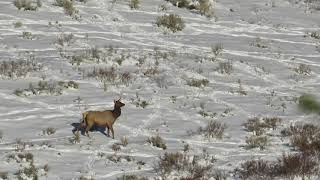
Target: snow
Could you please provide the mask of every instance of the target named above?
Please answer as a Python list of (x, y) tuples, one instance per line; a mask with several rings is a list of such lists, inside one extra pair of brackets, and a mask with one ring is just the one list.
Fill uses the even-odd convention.
[[(27, 143), (25, 151), (30, 152), (34, 155), (35, 165), (40, 167), (48, 163), (50, 170), (39, 179), (76, 179), (82, 176), (98, 179), (114, 179), (124, 174), (139, 174), (155, 178), (154, 164), (164, 152), (182, 151), (185, 143), (191, 145), (191, 154), (200, 154), (204, 148), (217, 159), (216, 167), (223, 170), (231, 171), (244, 161), (259, 157), (267, 159), (275, 159), (285, 152), (291, 152), (284, 141), (280, 141), (279, 131), (272, 131), (271, 145), (264, 150), (245, 148), (245, 137), (250, 135), (242, 125), (250, 117), (279, 117), (283, 119), (280, 129), (298, 121), (307, 122), (317, 118), (312, 115), (306, 115), (298, 110), (297, 105), (292, 99), (304, 93), (319, 94), (320, 70), (320, 52), (316, 50), (320, 43), (319, 39), (310, 37), (311, 32), (320, 32), (320, 11), (307, 9), (303, 2), (296, 4), (286, 0), (273, 1), (261, 0), (231, 0), (217, 1), (214, 7), (217, 20), (210, 19), (188, 10), (175, 7), (163, 0), (142, 0), (140, 9), (131, 11), (127, 1), (117, 1), (112, 8), (112, 0), (90, 0), (86, 3), (75, 2), (75, 8), (79, 10), (80, 20), (76, 20), (64, 14), (63, 9), (53, 5), (53, 0), (42, 0), (43, 6), (36, 11), (19, 11), (9, 0), (0, 0), (0, 62), (12, 60), (28, 60), (30, 53), (34, 55), (35, 61), (45, 67), (40, 71), (29, 73), (27, 77), (11, 79), (0, 78), (0, 129), (3, 134), (0, 144), (0, 171), (8, 171), (10, 178), (15, 179), (14, 173), (20, 168), (18, 163), (6, 161), (8, 155), (14, 153), (17, 139)], [(80, 143), (72, 143), (74, 126), (81, 120), (81, 113), (89, 109), (95, 110), (112, 109), (114, 100), (120, 97), (126, 105), (122, 110), (122, 114), (114, 125), (115, 139), (106, 136), (98, 131), (91, 132), (91, 138), (80, 134)], [(30, 82), (36, 84), (43, 79), (47, 80), (66, 81), (72, 80), (80, 84), (78, 89), (65, 89), (62, 95), (16, 96), (13, 91), (28, 88)], [(86, 49), (96, 47), (102, 51), (107, 59), (105, 63), (86, 60), (78, 66), (69, 64), (70, 59), (60, 56), (56, 37), (62, 33), (75, 35), (75, 42), (63, 47), (67, 56), (84, 54)], [(105, 92), (102, 85), (97, 79), (84, 77), (82, 70), (88, 71), (94, 67), (109, 67), (116, 66), (116, 72), (130, 72), (132, 78), (128, 85), (109, 83)], [(187, 131), (204, 127), (211, 118), (198, 114), (202, 103), (206, 112), (218, 114), (215, 119), (227, 124), (227, 128), (223, 139), (207, 139), (200, 135), (188, 135)], [(178, 13), (185, 21), (186, 27), (183, 31), (175, 33), (166, 33), (155, 25), (156, 17), (165, 14), (157, 9), (163, 3), (168, 7), (167, 13)], [(119, 143), (122, 136), (128, 137), (129, 144), (120, 150), (117, 155), (134, 157), (133, 161), (110, 162), (106, 157), (115, 153), (110, 147), (115, 143)], [(159, 134), (167, 144), (167, 151), (151, 146), (146, 140), (150, 137)], [(220, 43), (224, 46), (222, 53), (215, 61), (211, 61), (211, 46)], [(308, 76), (297, 74), (294, 70), (300, 63), (310, 65), (312, 73)], [(221, 74), (218, 70), (219, 62), (232, 62), (233, 69), (230, 74)], [(203, 87), (190, 87), (187, 83), (188, 79), (209, 80), (208, 85)], [(56, 132), (51, 135), (43, 135), (42, 130), (49, 127), (55, 128)], [(258, 37), (267, 48), (260, 48), (251, 45)], [(149, 77), (144, 75), (147, 70), (156, 66), (159, 71)], [(31, 32), (35, 38), (31, 41), (22, 37), (22, 32)], [(144, 108), (138, 107), (133, 103), (139, 100), (150, 103)], [(238, 79), (247, 95), (236, 93), (239, 88)], [(121, 65), (115, 60), (123, 54), (125, 58)], [(166, 58), (154, 56), (159, 52), (168, 53)], [(138, 169), (136, 162), (140, 160), (147, 163)], [(16, 29), (13, 24), (19, 21), (24, 25)], [(109, 46), (118, 51), (108, 54)], [(141, 65), (136, 64), (145, 56), (145, 62)], [(102, 157), (98, 153), (103, 153), (107, 155)], [(80, 96), (81, 102), (75, 101)], [(274, 8), (270, 2), (275, 2)]]

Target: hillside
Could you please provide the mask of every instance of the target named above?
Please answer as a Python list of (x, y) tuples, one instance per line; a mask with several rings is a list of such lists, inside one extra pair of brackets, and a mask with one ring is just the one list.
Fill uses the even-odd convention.
[[(292, 147), (291, 135), (284, 135), (284, 130), (299, 124), (312, 123), (318, 131), (318, 114), (306, 114), (298, 108), (298, 99), (305, 92), (319, 97), (320, 73), (320, 1), (314, 0), (228, 0), (204, 1), (203, 7), (196, 2), (184, 6), (162, 0), (128, 0), (38, 0), (28, 5), (25, 0), (0, 0), (0, 174), (2, 178), (15, 179), (74, 179), (114, 179), (131, 174), (152, 179), (157, 178), (214, 179), (218, 177), (229, 179), (256, 179), (258, 175), (245, 177), (235, 171), (246, 161), (261, 159), (272, 162), (286, 154), (301, 153), (301, 148)], [(114, 100), (120, 99), (126, 104), (114, 125), (115, 139), (106, 136), (102, 127), (95, 127), (88, 138), (83, 131), (79, 134), (72, 133), (81, 121), (83, 111), (112, 109)], [(149, 141), (158, 136), (154, 141), (163, 141), (166, 147), (155, 147)], [(176, 14), (169, 22), (173, 29), (164, 27), (166, 19), (168, 14)], [(317, 179), (318, 169), (312, 165), (310, 175), (311, 179)], [(274, 178), (302, 177), (301, 172), (292, 168), (297, 173), (287, 177), (280, 175)], [(165, 153), (178, 153), (165, 163)], [(194, 172), (201, 174), (199, 178)], [(185, 163), (182, 168), (179, 163)]]

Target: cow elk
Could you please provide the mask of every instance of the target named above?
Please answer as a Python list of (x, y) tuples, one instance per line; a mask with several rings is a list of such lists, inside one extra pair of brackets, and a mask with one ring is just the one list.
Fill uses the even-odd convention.
[[(97, 111), (87, 111), (82, 114), (83, 115), (83, 119), (81, 123), (81, 127), (86, 127), (85, 131), (88, 137), (89, 137), (88, 131), (95, 125), (103, 126), (107, 128), (107, 133), (110, 138), (109, 130), (111, 130), (112, 134), (112, 138), (114, 139), (114, 134), (113, 125), (117, 119), (121, 114), (121, 107), (125, 106), (125, 104), (121, 102), (120, 101), (121, 97), (118, 101), (114, 100), (114, 108), (113, 110)], [(76, 130), (79, 131), (79, 128)]]

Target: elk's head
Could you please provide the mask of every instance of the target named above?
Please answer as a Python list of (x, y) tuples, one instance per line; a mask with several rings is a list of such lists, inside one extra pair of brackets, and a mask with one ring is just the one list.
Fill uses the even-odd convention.
[(121, 99), (120, 97), (120, 99), (116, 101), (115, 99), (114, 101), (115, 107), (119, 107), (120, 108), (126, 105), (120, 101)]

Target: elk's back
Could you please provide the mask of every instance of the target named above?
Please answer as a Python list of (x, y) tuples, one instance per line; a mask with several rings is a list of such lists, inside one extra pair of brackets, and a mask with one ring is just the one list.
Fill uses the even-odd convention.
[(87, 121), (92, 121), (97, 124), (100, 125), (104, 125), (108, 124), (109, 126), (109, 124), (114, 122), (114, 118), (112, 112), (110, 111), (88, 111), (88, 114), (86, 116)]

